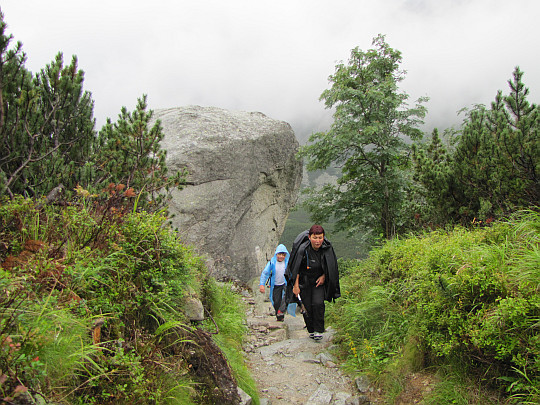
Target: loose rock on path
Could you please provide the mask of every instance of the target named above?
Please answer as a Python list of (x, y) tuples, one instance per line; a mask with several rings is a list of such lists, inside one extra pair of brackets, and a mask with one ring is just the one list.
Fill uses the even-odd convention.
[(246, 292), (245, 299), (250, 304), (247, 315), (247, 321), (249, 328), (249, 336), (244, 346), (250, 369), (258, 386), (261, 405), (296, 404), (325, 405), (345, 405), (370, 404), (367, 394), (360, 392), (357, 387), (357, 383), (341, 372), (332, 353), (332, 338), (334, 334), (332, 328), (327, 328), (321, 341), (310, 339), (304, 325), (303, 317), (298, 312), (296, 317), (286, 314), (284, 322), (278, 322), (273, 314), (273, 309), (267, 299), (268, 293), (262, 295), (258, 290), (258, 280), (254, 280), (251, 291)]

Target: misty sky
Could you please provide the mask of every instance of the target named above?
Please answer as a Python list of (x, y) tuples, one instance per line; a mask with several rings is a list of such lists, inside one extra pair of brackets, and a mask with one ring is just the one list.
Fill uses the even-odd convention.
[(328, 129), (333, 114), (318, 100), (338, 62), (349, 60), (350, 50), (357, 46), (364, 50), (372, 48), (372, 38), (383, 33), (389, 46), (402, 52), (402, 67), (408, 73), (400, 88), (410, 95), (410, 105), (420, 96), (429, 96), (426, 130), (435, 126), (441, 129), (460, 123), (463, 117), (456, 114), (459, 109), (479, 103), (490, 104), (499, 89), (506, 93), (515, 65), (524, 71), (524, 82), (530, 89), (529, 101), (538, 103), (540, 96), (540, 37), (538, 33), (540, 0), (251, 0), (91, 0), (1, 0), (0, 6), (11, 34), (22, 43), (28, 57), (27, 68), (35, 73), (51, 62), (59, 51), (63, 52), (65, 63), (69, 65), (72, 55), (77, 55), (80, 68), (85, 71), (85, 90), (90, 91), (95, 102), (94, 116), (99, 130), (108, 116), (115, 121), (123, 105), (133, 111), (138, 97), (147, 93), (150, 109), (165, 108), (192, 104), (248, 111), (259, 111), (273, 118), (290, 122), (299, 138)]

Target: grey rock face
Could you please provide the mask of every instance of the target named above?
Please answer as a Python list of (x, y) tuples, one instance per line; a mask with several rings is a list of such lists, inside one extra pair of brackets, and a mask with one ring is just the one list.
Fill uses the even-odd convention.
[(174, 215), (172, 221), (185, 241), (197, 247), (200, 254), (207, 255), (212, 273), (218, 279), (232, 277), (246, 282), (260, 273), (266, 263), (273, 255), (290, 209), (296, 202), (302, 175), (302, 163), (295, 158), (299, 145), (289, 124), (272, 119), (259, 112), (232, 111), (211, 107), (188, 106), (154, 111), (154, 118), (161, 120), (165, 137), (160, 146), (167, 150), (167, 166), (172, 173), (187, 168), (189, 185), (182, 190), (174, 190), (169, 212)]

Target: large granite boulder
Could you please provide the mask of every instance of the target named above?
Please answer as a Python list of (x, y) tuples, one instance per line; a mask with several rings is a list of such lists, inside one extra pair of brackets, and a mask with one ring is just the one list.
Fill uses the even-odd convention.
[(185, 242), (195, 245), (200, 254), (207, 256), (213, 275), (218, 279), (231, 278), (247, 281), (260, 273), (266, 263), (273, 255), (283, 230), (289, 211), (296, 201), (302, 177), (302, 164), (295, 157), (299, 144), (290, 125), (270, 118), (259, 112), (230, 111), (212, 107), (188, 106), (154, 111), (154, 118), (161, 120), (165, 137), (161, 144), (167, 151), (167, 166), (172, 173), (185, 168), (189, 172), (188, 185), (182, 190), (173, 192), (170, 211), (173, 216), (172, 221)]

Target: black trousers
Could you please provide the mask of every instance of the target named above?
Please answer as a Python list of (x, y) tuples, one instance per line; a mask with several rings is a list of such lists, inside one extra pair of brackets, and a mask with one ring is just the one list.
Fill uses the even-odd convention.
[(272, 296), (274, 309), (275, 309), (277, 315), (278, 310), (284, 313), (286, 308), (286, 302), (284, 296), (284, 289), (286, 285), (287, 284), (283, 284), (278, 286), (274, 285)]
[(318, 332), (323, 333), (325, 329), (324, 325), (325, 305), (324, 301), (325, 291), (324, 285), (317, 287), (312, 283), (307, 283), (301, 287), (300, 296), (308, 313), (303, 315), (306, 326), (309, 333)]

